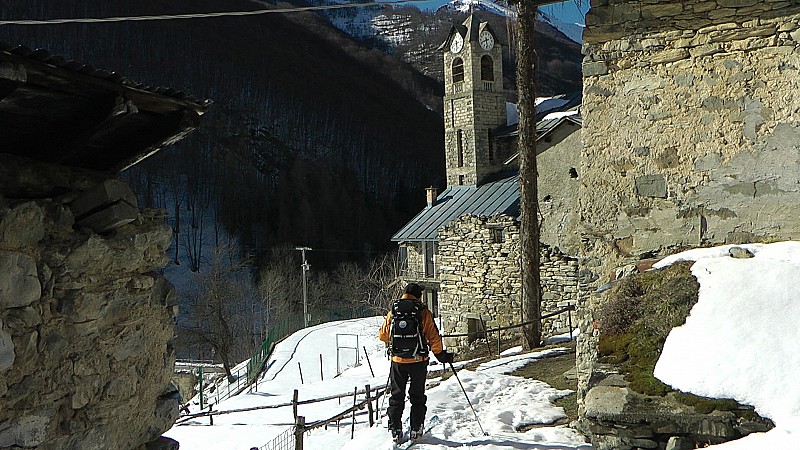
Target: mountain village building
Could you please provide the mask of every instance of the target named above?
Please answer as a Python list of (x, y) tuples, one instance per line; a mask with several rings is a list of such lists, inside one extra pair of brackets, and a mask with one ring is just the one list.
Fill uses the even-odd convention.
[[(464, 22), (453, 26), (446, 40), (439, 48), (443, 53), (445, 80), (444, 112), (446, 175), (448, 188), (440, 193), (432, 186), (427, 193), (428, 206), (393, 236), (406, 260), (404, 281), (421, 283), (425, 288), (425, 301), (434, 314), (442, 319), (444, 334), (464, 336), (446, 338), (446, 346), (457, 349), (486, 334), (483, 330), (519, 324), (523, 321), (521, 305), (522, 280), (520, 262), (517, 124), (510, 116), (503, 85), (502, 45), (490, 25), (471, 14)], [(578, 301), (578, 265), (576, 257), (579, 243), (573, 232), (577, 222), (572, 212), (578, 187), (581, 119), (579, 112), (580, 94), (556, 96), (536, 106), (542, 118), (538, 124), (537, 158), (539, 173), (543, 249), (542, 253), (543, 315), (574, 304)], [(561, 314), (543, 322), (544, 335), (568, 331), (569, 314)], [(521, 332), (519, 328), (504, 331), (491, 339), (508, 339)]]
[(159, 271), (167, 264), (166, 252), (173, 235), (159, 210), (140, 210), (134, 193), (118, 174), (196, 129), (210, 102), (197, 100), (172, 89), (146, 87), (120, 75), (37, 50), (0, 44), (0, 136), (4, 137), (0, 158), (0, 447), (49, 449), (142, 448), (166, 443), (159, 435), (171, 428), (178, 416), (181, 399), (171, 381), (174, 364), (174, 322), (178, 312), (172, 286)]
[[(634, 267), (641, 259), (663, 256), (693, 247), (800, 239), (800, 185), (797, 178), (800, 171), (800, 127), (797, 116), (800, 94), (800, 5), (794, 2), (706, 0), (672, 1), (609, 0), (591, 2), (584, 33), (582, 154), (577, 212), (581, 217), (580, 269), (591, 272), (601, 285), (622, 267)], [(581, 335), (577, 345), (579, 424), (591, 435), (594, 449), (664, 448), (668, 441), (676, 449), (675, 439), (684, 439), (684, 448), (736, 438), (741, 432), (721, 425), (720, 413), (704, 416), (701, 424), (654, 412), (672, 408), (648, 397), (649, 411), (637, 406), (647, 403), (624, 384), (610, 382), (609, 367), (597, 361), (599, 329), (595, 313), (606, 298), (600, 293), (583, 298), (578, 310)]]

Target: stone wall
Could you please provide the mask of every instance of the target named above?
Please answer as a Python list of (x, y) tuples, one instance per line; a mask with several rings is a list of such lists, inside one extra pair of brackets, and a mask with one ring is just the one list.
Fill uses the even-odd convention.
[[(444, 323), (442, 334), (463, 334), (476, 331), (469, 326), (482, 319), (489, 329), (521, 323), (521, 285), (519, 235), (519, 224), (514, 218), (504, 215), (497, 215), (492, 217), (464, 216), (452, 222), (439, 231), (439, 272), (440, 286), (439, 307)], [(543, 291), (542, 314), (548, 314), (578, 300), (578, 261), (543, 245), (541, 261), (541, 275)], [(543, 321), (543, 336), (568, 332), (568, 317), (566, 313)], [(456, 352), (469, 345), (469, 337), (445, 338), (445, 344)], [(520, 339), (519, 328), (501, 332), (501, 339)]]
[(173, 318), (177, 311), (171, 302), (172, 287), (156, 270), (164, 267), (171, 233), (160, 214), (148, 211), (102, 235), (76, 224), (71, 206), (80, 196), (80, 191), (96, 185), (104, 176), (30, 162), (26, 170), (0, 174), (0, 314), (0, 448), (79, 449), (131, 449), (158, 438), (160, 434), (170, 428), (178, 414), (178, 398), (169, 384), (175, 357), (170, 343), (174, 333)]
[[(797, 113), (800, 97), (800, 7), (794, 2), (751, 0), (677, 1), (592, 1), (584, 36), (583, 151), (581, 163), (578, 211), (582, 226), (581, 271), (605, 283), (614, 269), (642, 257), (669, 253), (672, 249), (726, 243), (800, 238), (800, 157), (800, 124)], [(596, 334), (591, 313), (600, 296), (582, 298), (581, 337), (578, 344), (579, 410), (585, 414), (584, 398), (592, 376)]]

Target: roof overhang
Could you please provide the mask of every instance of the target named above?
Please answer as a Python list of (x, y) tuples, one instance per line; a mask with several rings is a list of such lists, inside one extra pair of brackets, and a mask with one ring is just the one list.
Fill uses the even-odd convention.
[(32, 51), (23, 47), (11, 48), (0, 44), (0, 153), (6, 153), (50, 163), (101, 171), (116, 172), (124, 170), (161, 149), (179, 140), (198, 127), (200, 117), (206, 110), (211, 101), (198, 101), (172, 89), (144, 87), (115, 73), (101, 70), (51, 55), (41, 50)]

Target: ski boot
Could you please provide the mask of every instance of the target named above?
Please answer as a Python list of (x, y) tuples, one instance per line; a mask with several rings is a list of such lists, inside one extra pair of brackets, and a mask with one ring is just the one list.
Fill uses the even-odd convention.
[(419, 439), (424, 433), (424, 426), (422, 423), (420, 426), (416, 428), (412, 428), (410, 432), (410, 440), (414, 441), (415, 440)]
[(393, 442), (398, 443), (402, 440), (403, 436), (402, 428), (396, 428), (390, 427), (390, 434), (391, 432)]

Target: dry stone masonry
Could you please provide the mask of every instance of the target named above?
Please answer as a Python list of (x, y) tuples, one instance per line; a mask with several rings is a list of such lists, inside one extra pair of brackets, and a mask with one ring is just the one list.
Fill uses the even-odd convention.
[[(438, 269), (440, 285), (439, 311), (444, 320), (443, 334), (473, 334), (469, 337), (446, 338), (445, 344), (456, 351), (466, 347), (482, 330), (481, 319), (489, 329), (522, 323), (520, 293), (522, 288), (520, 267), (519, 224), (514, 218), (504, 215), (489, 216), (462, 216), (438, 231), (439, 238)], [(543, 291), (542, 313), (546, 314), (576, 303), (578, 296), (578, 260), (564, 255), (553, 248), (543, 246), (541, 257), (541, 276)], [(569, 331), (568, 315), (564, 313), (545, 320), (542, 325), (544, 337)], [(517, 328), (501, 332), (501, 340), (519, 338), (521, 330)]]
[[(579, 208), (582, 224), (581, 272), (604, 283), (614, 269), (645, 256), (665, 254), (677, 248), (750, 241), (800, 238), (800, 119), (800, 6), (796, 2), (759, 0), (653, 1), (592, 0), (584, 38), (583, 152), (580, 173)], [(581, 336), (578, 347), (579, 405), (585, 418), (587, 393), (597, 379), (594, 362), (596, 331), (593, 327), (592, 310), (600, 295), (582, 299)], [(643, 445), (619, 442), (595, 448), (650, 448)]]
[[(169, 384), (175, 356), (170, 344), (174, 333), (173, 323), (172, 286), (156, 271), (164, 267), (171, 234), (158, 211), (139, 212), (134, 199), (123, 182), (92, 173), (1, 157), (0, 166), (7, 168), (17, 165), (27, 169), (2, 177), (0, 201), (0, 448), (23, 448), (83, 450), (132, 449), (154, 440), (170, 427), (177, 416), (179, 400)], [(82, 225), (75, 220), (75, 205), (92, 219)], [(109, 194), (97, 196), (96, 188)], [(91, 230), (98, 225), (103, 235)], [(137, 213), (130, 217), (130, 208), (136, 208)]]

